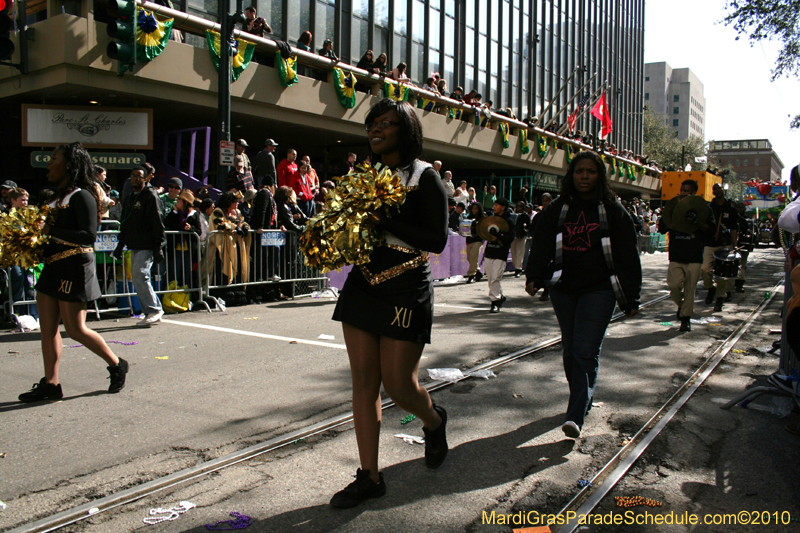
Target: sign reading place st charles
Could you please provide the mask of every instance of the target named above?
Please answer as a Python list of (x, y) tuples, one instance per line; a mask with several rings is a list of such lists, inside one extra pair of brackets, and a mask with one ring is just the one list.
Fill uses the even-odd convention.
[[(98, 165), (108, 170), (127, 169), (131, 169), (141, 165), (146, 162), (146, 156), (142, 153), (115, 153), (90, 151), (89, 154), (94, 165)], [(46, 168), (52, 156), (52, 152), (34, 151), (30, 155), (31, 166), (35, 168)]]
[(149, 108), (115, 108), (22, 104), (22, 145), (36, 147), (53, 147), (74, 142), (80, 142), (88, 149), (125, 149), (148, 150), (153, 148), (153, 110)]

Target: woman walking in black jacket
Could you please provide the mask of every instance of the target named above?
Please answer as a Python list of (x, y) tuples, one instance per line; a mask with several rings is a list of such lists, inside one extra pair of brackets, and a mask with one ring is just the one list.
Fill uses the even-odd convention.
[(550, 298), (562, 331), (563, 363), (570, 390), (568, 408), (562, 429), (568, 437), (579, 438), (586, 414), (590, 410), (597, 379), (600, 352), (604, 335), (617, 303), (629, 319), (637, 313), (642, 280), (641, 267), (633, 222), (608, 185), (605, 165), (595, 152), (582, 152), (573, 159), (562, 182), (561, 196), (550, 204), (541, 214), (533, 238), (532, 252), (526, 271), (527, 282), (526, 291), (533, 296), (541, 287), (550, 286)]

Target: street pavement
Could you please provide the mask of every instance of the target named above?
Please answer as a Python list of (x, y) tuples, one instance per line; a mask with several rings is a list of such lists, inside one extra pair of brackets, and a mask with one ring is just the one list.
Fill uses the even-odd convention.
[[(422, 434), (419, 421), (401, 425), (404, 413), (393, 407), (384, 413), (380, 459), (388, 486), (388, 496), (345, 512), (328, 507), (329, 496), (349, 483), (358, 465), (353, 426), (347, 425), (71, 526), (64, 530), (110, 532), (140, 530), (150, 507), (168, 508), (186, 500), (198, 505), (175, 520), (158, 525), (159, 531), (198, 531), (236, 511), (252, 517), (251, 531), (510, 531), (510, 526), (482, 524), (483, 511), (497, 515), (521, 509), (556, 513), (577, 490), (577, 481), (591, 477), (673, 392), (702, 360), (754, 309), (781, 272), (780, 252), (762, 250), (754, 253), (747, 294), (735, 296), (716, 323), (697, 325), (690, 334), (681, 334), (669, 299), (611, 327), (603, 350), (596, 406), (578, 443), (564, 438), (559, 429), (568, 393), (557, 346), (502, 367), (490, 380), (471, 379), (435, 393), (434, 400), (448, 409), (451, 454), (442, 468), (429, 472), (422, 460), (423, 447), (394, 437), (396, 433)], [(327, 299), (300, 299), (289, 302), (232, 308), (225, 312), (173, 315), (154, 328), (136, 329), (133, 318), (107, 319), (90, 324), (107, 339), (138, 345), (112, 344), (115, 353), (132, 363), (127, 388), (117, 395), (105, 394), (107, 372), (101, 360), (66, 337), (61, 376), (65, 399), (58, 403), (27, 405), (16, 403), (16, 396), (42, 375), (38, 333), (0, 335), (0, 353), (5, 371), (0, 376), (0, 408), (4, 421), (0, 447), (0, 499), (9, 506), (0, 515), (0, 529), (7, 529), (206, 461), (349, 411), (349, 370), (339, 324), (329, 320), (335, 302)], [(438, 286), (432, 344), (425, 349), (420, 368), (465, 368), (559, 334), (551, 306), (524, 294), (524, 280), (507, 276), (503, 283), (509, 299), (501, 314), (488, 315), (487, 284)], [(743, 356), (714, 397), (716, 405), (777, 369), (777, 360)], [(736, 423), (717, 423), (719, 436), (704, 448), (714, 449), (754, 421), (774, 422), (779, 419), (760, 411), (706, 409), (706, 415)], [(642, 255), (645, 280), (644, 301), (664, 295), (667, 254)], [(775, 444), (795, 443), (779, 422), (761, 435), (777, 432)], [(698, 318), (713, 315), (698, 290)], [(760, 346), (769, 342), (764, 325), (750, 343)], [(667, 448), (684, 446), (679, 438)]]

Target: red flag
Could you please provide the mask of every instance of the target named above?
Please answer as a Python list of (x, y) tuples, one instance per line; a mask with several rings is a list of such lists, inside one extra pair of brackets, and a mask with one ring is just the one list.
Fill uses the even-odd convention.
[(575, 132), (577, 119), (578, 109), (575, 109), (568, 117), (568, 124), (570, 133), (574, 133)]
[(603, 91), (602, 95), (591, 111), (592, 115), (601, 121), (602, 128), (601, 133), (601, 138), (605, 138), (613, 129), (613, 125), (606, 101), (605, 91)]

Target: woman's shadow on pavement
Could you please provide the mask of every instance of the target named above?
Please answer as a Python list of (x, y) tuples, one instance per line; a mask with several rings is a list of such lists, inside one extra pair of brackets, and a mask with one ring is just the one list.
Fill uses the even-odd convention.
[[(523, 446), (527, 442), (559, 426), (563, 414), (536, 421), (505, 434), (467, 442), (452, 448), (444, 465), (437, 470), (427, 470), (423, 458), (392, 465), (383, 470), (387, 484), (387, 495), (377, 500), (370, 500), (353, 509), (336, 509), (324, 504), (293, 510), (267, 518), (252, 517), (252, 531), (266, 532), (285, 531), (311, 533), (332, 531), (355, 519), (365, 511), (382, 511), (434, 497), (468, 492), (506, 484), (566, 462), (566, 456), (574, 449), (575, 441), (566, 439), (551, 443)], [(204, 526), (188, 529), (186, 533), (198, 533), (209, 530)], [(343, 475), (341, 489), (349, 482)], [(326, 499), (334, 494), (322, 495)], [(247, 515), (246, 510), (239, 511)]]

